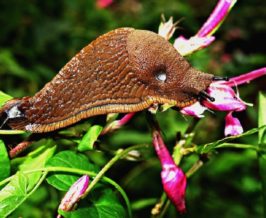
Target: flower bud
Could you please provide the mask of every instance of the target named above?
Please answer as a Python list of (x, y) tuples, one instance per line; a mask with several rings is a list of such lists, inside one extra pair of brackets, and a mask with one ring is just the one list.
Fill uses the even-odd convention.
[(225, 118), (225, 128), (224, 132), (225, 136), (229, 136), (229, 135), (233, 136), (238, 135), (243, 133), (243, 128), (239, 120), (236, 118), (232, 116), (232, 112), (229, 112)]
[(84, 175), (75, 182), (69, 189), (61, 201), (60, 206), (59, 204), (59, 209), (64, 211), (68, 211), (72, 210), (75, 205), (80, 199), (85, 192), (89, 184), (89, 176), (85, 175)]
[(180, 168), (174, 163), (173, 159), (170, 154), (166, 147), (160, 134), (158, 131), (154, 131), (153, 134), (153, 143), (159, 159), (161, 163), (162, 167), (161, 177), (164, 190), (167, 196), (175, 206), (177, 210), (181, 213), (184, 213), (186, 209), (185, 206), (185, 201), (186, 181), (186, 177), (181, 168)]
[(185, 174), (184, 173), (181, 169), (174, 164), (170, 165), (163, 165), (163, 169), (161, 173), (162, 182), (164, 190), (166, 194), (171, 201), (175, 206), (177, 210), (181, 213), (184, 213), (186, 210), (185, 203), (185, 199), (186, 183), (187, 183)]

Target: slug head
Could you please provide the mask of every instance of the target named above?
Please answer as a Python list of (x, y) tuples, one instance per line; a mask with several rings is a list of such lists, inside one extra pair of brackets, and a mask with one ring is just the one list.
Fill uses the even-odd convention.
[(136, 30), (130, 34), (128, 38), (127, 49), (128, 50), (130, 63), (135, 70), (137, 78), (141, 81), (148, 87), (148, 93), (147, 95), (158, 100), (158, 103), (167, 103), (170, 101), (174, 101), (178, 107), (182, 107), (190, 105), (198, 99), (200, 92), (206, 90), (209, 85), (212, 81), (213, 75), (204, 73), (192, 68), (188, 62), (183, 58), (169, 42), (160, 36), (149, 31), (141, 30)]

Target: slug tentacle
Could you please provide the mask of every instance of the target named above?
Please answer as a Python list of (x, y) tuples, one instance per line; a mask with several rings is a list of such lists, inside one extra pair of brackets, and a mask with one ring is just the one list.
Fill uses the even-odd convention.
[(154, 104), (163, 104), (167, 103), (176, 105), (178, 107), (185, 107), (195, 102), (200, 94), (202, 95), (212, 81), (213, 75), (203, 73), (192, 68), (186, 60), (180, 55), (170, 43), (158, 35), (149, 31), (141, 30), (137, 30), (130, 28), (121, 28), (112, 31), (99, 37), (84, 48), (66, 64), (54, 78), (51, 82), (47, 83), (44, 88), (33, 96), (9, 101), (0, 111), (0, 116), (7, 125), (14, 129), (21, 129), (33, 132), (47, 132), (56, 130), (73, 124), (81, 120), (92, 116), (110, 113), (124, 113), (140, 111), (148, 108)]

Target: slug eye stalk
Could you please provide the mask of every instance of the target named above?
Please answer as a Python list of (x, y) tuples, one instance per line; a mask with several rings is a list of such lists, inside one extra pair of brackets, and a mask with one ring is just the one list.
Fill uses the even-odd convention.
[(199, 97), (202, 101), (202, 99), (205, 100), (210, 100), (212, 102), (216, 101), (215, 100), (215, 98), (211, 96), (206, 92), (205, 91), (201, 91), (199, 94)]
[(212, 79), (214, 81), (229, 81), (229, 78), (227, 77), (214, 76)]

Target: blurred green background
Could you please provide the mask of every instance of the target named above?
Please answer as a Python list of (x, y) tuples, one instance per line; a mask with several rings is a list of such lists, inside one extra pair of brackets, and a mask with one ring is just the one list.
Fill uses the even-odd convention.
[[(212, 10), (217, 1), (199, 0), (190, 0), (186, 1), (176, 0), (142, 0), (124, 0), (114, 1), (112, 5), (105, 9), (96, 8), (94, 0), (59, 0), (55, 1), (19, 0), (0, 1), (0, 90), (16, 97), (35, 94), (46, 83), (82, 48), (98, 36), (106, 32), (119, 27), (132, 27), (157, 32), (162, 13), (167, 18), (173, 16), (175, 21), (182, 19), (174, 36), (183, 35), (187, 37), (191, 36), (197, 32)], [(262, 202), (256, 155), (256, 152), (230, 149), (224, 149), (210, 155), (210, 161), (188, 181), (187, 202), (188, 212), (182, 217), (217, 217), (229, 218), (237, 217), (246, 218), (262, 216)], [(266, 34), (266, 1), (260, 0), (245, 0), (237, 3), (215, 36), (216, 40), (211, 46), (188, 57), (193, 66), (204, 71), (218, 75), (235, 76), (265, 66), (266, 60), (266, 48), (265, 44)], [(147, 198), (158, 199), (162, 191), (159, 174), (160, 166), (157, 160), (152, 159), (141, 162), (121, 162), (108, 175), (123, 184), (132, 202)], [(60, 198), (54, 189), (48, 189), (44, 184), (33, 196), (16, 211), (12, 217), (53, 217)], [(117, 132), (104, 141), (115, 148), (132, 144), (150, 142), (150, 134), (145, 122), (144, 113), (140, 113), (125, 129)], [(265, 77), (238, 88), (244, 101), (254, 103), (254, 107), (238, 114), (245, 130), (257, 127), (257, 95), (259, 90), (266, 90), (266, 79)], [(213, 115), (209, 113), (206, 117), (197, 124), (196, 129), (195, 143), (206, 143), (223, 137), (223, 113)], [(170, 148), (174, 145), (176, 131), (183, 131), (190, 121), (183, 118), (178, 112), (170, 110), (165, 113), (158, 115), (167, 142)], [(153, 204), (143, 208), (135, 205), (134, 217), (148, 217)], [(182, 162), (183, 168), (187, 169), (198, 157), (192, 155)], [(256, 143), (256, 135), (242, 140), (247, 143)], [(173, 206), (165, 217), (177, 217)], [(135, 169), (140, 173), (133, 178), (127, 175)]]

